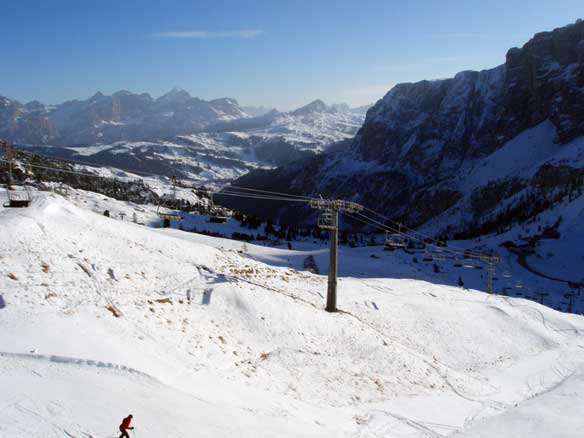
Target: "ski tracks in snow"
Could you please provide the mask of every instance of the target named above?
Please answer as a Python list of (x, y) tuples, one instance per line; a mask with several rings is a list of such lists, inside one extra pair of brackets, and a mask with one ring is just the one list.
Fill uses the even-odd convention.
[(77, 358), (57, 355), (44, 355), (27, 353), (0, 352), (0, 358), (13, 359), (34, 360), (59, 364), (90, 367), (101, 368), (123, 372), (142, 377), (158, 383), (158, 379), (148, 374), (136, 369), (123, 365), (97, 360)]

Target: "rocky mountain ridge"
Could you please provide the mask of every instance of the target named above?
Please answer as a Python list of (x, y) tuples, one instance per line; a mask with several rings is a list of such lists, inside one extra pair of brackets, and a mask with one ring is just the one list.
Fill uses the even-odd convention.
[[(366, 120), (349, 147), (341, 151), (269, 171), (253, 172), (237, 181), (235, 185), (314, 195), (332, 196), (355, 200), (414, 227), (423, 226), (436, 233), (469, 234), (502, 230), (518, 219), (528, 220), (568, 196), (573, 200), (581, 189), (581, 171), (584, 167), (581, 157), (584, 132), (584, 22), (580, 21), (565, 27), (537, 34), (521, 48), (508, 50), (505, 64), (489, 70), (462, 72), (450, 79), (401, 84), (394, 87), (367, 112)], [(274, 215), (291, 222), (314, 219), (304, 212), (282, 206), (272, 210)], [(488, 205), (478, 206), (477, 199), (496, 199)]]
[(239, 105), (234, 98), (221, 98), (208, 101), (192, 96), (184, 90), (176, 88), (161, 97), (153, 98), (147, 93), (136, 94), (123, 90), (113, 93), (110, 97), (98, 92), (87, 100), (71, 100), (55, 106), (47, 106), (35, 101), (25, 104), (0, 95), (0, 138), (19, 143), (60, 145), (64, 146), (87, 145), (125, 140), (132, 141), (150, 138), (162, 138), (191, 133), (204, 129), (217, 122), (251, 117)]

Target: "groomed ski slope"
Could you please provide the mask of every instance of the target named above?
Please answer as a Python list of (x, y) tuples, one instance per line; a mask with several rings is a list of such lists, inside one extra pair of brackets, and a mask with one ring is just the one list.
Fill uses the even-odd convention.
[(5, 305), (0, 311), (0, 437), (112, 437), (123, 416), (133, 413), (137, 437), (428, 437), (579, 437), (584, 427), (584, 418), (577, 410), (584, 400), (584, 318), (560, 313), (526, 300), (506, 298), (407, 278), (364, 277), (346, 267), (339, 283), (339, 314), (323, 312), (326, 278), (284, 266), (282, 260), (302, 256), (296, 251), (270, 249), (173, 230), (160, 230), (104, 217), (54, 194), (37, 193), (29, 209), (0, 209), (0, 294)]

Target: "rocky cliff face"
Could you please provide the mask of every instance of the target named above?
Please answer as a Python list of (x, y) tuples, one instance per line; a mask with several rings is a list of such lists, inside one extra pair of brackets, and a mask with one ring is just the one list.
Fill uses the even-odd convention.
[(509, 50), (505, 64), (496, 68), (479, 72), (461, 72), (451, 79), (397, 85), (369, 111), (365, 124), (356, 139), (353, 149), (363, 160), (406, 167), (417, 174), (445, 174), (460, 167), (465, 160), (486, 156), (523, 131), (549, 119), (556, 128), (557, 142), (564, 143), (584, 134), (584, 22), (549, 32), (539, 33), (520, 49), (516, 48)]
[[(249, 174), (235, 184), (269, 189), (273, 187), (305, 194), (342, 197), (363, 203), (415, 227), (433, 221), (451, 230), (464, 229), (481, 226), (497, 215), (494, 207), (473, 219), (470, 214), (472, 193), (492, 181), (503, 181), (520, 176), (524, 192), (503, 192), (497, 208), (507, 199), (530, 198), (538, 189), (529, 183), (541, 165), (540, 159), (556, 160), (558, 155), (564, 154), (562, 160), (572, 160), (575, 167), (580, 166), (577, 155), (567, 158), (568, 151), (580, 148), (579, 140), (584, 134), (584, 21), (551, 31), (537, 34), (521, 48), (510, 49), (504, 65), (480, 72), (464, 71), (449, 79), (396, 85), (368, 111), (365, 122), (348, 149), (329, 156), (267, 173)], [(278, 213), (285, 219), (296, 220), (301, 215), (283, 207)]]
[(508, 52), (505, 66), (506, 78), (502, 106), (498, 128), (509, 139), (525, 129), (548, 119), (556, 126), (557, 142), (564, 143), (584, 134), (584, 108), (582, 101), (584, 94), (584, 22), (580, 21), (575, 24), (557, 30), (536, 34), (522, 49), (514, 48)]
[(0, 96), (0, 137), (7, 138), (16, 138), (20, 136), (25, 132), (28, 139), (33, 142), (44, 143), (49, 139), (56, 135), (56, 130), (54, 126), (50, 121), (48, 117), (48, 113), (44, 105), (34, 102), (25, 105), (2, 96)]

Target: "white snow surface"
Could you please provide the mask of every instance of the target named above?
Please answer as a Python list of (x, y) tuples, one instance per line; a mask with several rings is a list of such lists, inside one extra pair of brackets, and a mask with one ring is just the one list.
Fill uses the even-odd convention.
[(282, 113), (267, 127), (251, 130), (249, 134), (261, 138), (265, 141), (279, 139), (304, 148), (321, 152), (330, 144), (353, 137), (363, 123), (364, 118), (362, 114), (349, 111), (328, 110), (321, 112), (313, 112), (299, 116), (293, 113)]
[[(326, 248), (285, 250), (258, 246), (169, 229), (156, 229), (96, 214), (119, 202), (77, 191), (77, 199), (66, 200), (59, 195), (35, 192), (31, 208), (0, 210), (0, 437), (112, 437), (122, 418), (131, 412), (139, 438), (170, 436), (193, 437), (349, 437), (580, 437), (584, 419), (578, 410), (584, 400), (584, 319), (580, 316), (560, 313), (527, 300), (501, 297), (409, 278), (390, 278), (386, 265), (369, 258), (370, 249), (343, 252), (339, 286), (339, 313), (323, 312), (326, 277), (299, 270), (303, 259), (310, 253), (326, 259)], [(120, 311), (117, 318), (106, 307)]]

